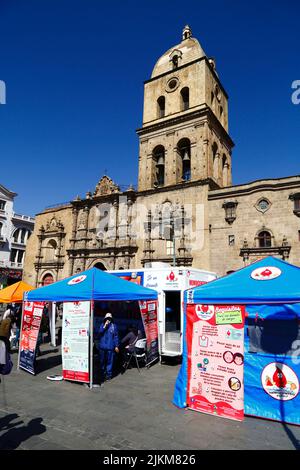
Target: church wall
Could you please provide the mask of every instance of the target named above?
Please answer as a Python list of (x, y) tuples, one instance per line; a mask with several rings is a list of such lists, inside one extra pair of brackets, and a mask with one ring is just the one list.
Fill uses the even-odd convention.
[[(57, 280), (67, 277), (69, 274), (69, 262), (65, 252), (70, 246), (70, 240), (72, 232), (72, 211), (71, 207), (63, 207), (50, 210), (44, 212), (36, 215), (34, 231), (28, 241), (26, 248), (23, 275), (23, 280), (29, 284), (35, 287), (39, 285), (41, 280), (46, 273), (51, 273), (56, 281)], [(42, 267), (39, 271), (38, 276), (34, 265), (37, 261), (37, 257), (39, 254), (39, 249), (40, 245), (38, 237), (42, 226), (46, 227), (54, 217), (63, 224), (65, 236), (63, 240), (62, 254), (64, 255), (63, 259), (64, 267), (57, 272), (56, 268), (52, 267)], [(47, 237), (46, 241), (53, 240), (51, 239), (58, 241), (57, 237), (53, 231), (53, 236)], [(43, 255), (42, 261), (45, 261), (45, 253), (42, 248), (41, 255)], [(42, 242), (42, 247), (45, 246), (45, 242)]]
[[(191, 249), (191, 255), (193, 259), (192, 266), (198, 268), (209, 269), (209, 240), (206, 235), (208, 227), (208, 218), (207, 203), (208, 185), (201, 185), (155, 193), (144, 195), (140, 195), (137, 200), (137, 204), (136, 208), (143, 217), (139, 219), (142, 225), (146, 219), (147, 212), (150, 208), (153, 215), (156, 209), (163, 210), (163, 207), (171, 203), (172, 207), (176, 207), (180, 208), (183, 205), (186, 211), (187, 219), (191, 219), (191, 223), (187, 223), (185, 230), (186, 240), (186, 246)], [(159, 260), (166, 257), (166, 244), (165, 240), (154, 240), (151, 247), (156, 250), (153, 255), (153, 260)], [(141, 267), (144, 255), (143, 251), (145, 242), (145, 233), (142, 239), (140, 236), (137, 242), (139, 248), (135, 260), (135, 267)], [(176, 233), (176, 249), (177, 257), (179, 254), (178, 249), (180, 245), (180, 229)], [(141, 227), (138, 233), (142, 233)], [(172, 262), (172, 256), (170, 256), (170, 262)]]
[[(151, 171), (153, 163), (153, 151), (157, 145), (163, 145), (165, 149), (165, 186), (173, 185), (181, 181), (179, 174), (179, 170), (177, 167), (177, 145), (180, 140), (184, 138), (189, 138), (191, 145), (191, 181), (208, 178), (210, 172), (209, 163), (206, 154), (206, 148), (204, 144), (205, 136), (205, 117), (197, 118), (180, 123), (169, 125), (167, 129), (158, 129), (149, 133), (147, 137), (143, 137), (140, 144), (139, 190), (141, 191), (153, 188), (154, 177)], [(208, 144), (210, 153), (211, 144)], [(210, 135), (208, 140), (212, 141)]]
[[(239, 269), (250, 262), (267, 255), (269, 253), (250, 253), (249, 259), (244, 262), (240, 252), (246, 238), (250, 250), (257, 247), (259, 242), (255, 238), (259, 231), (266, 230), (273, 236), (272, 243), (277, 249), (282, 246), (284, 237), (286, 237), (286, 242), (291, 248), (289, 257), (285, 260), (293, 264), (300, 265), (300, 243), (299, 239), (300, 219), (293, 212), (293, 202), (288, 197), (295, 191), (295, 187), (287, 189), (279, 188), (275, 190), (258, 190), (252, 194), (228, 196), (224, 189), (223, 198), (208, 201), (209, 211), (209, 223), (211, 227), (210, 240), (210, 267), (220, 275), (225, 275), (228, 271)], [(224, 202), (234, 201), (238, 203), (236, 209), (236, 218), (231, 225), (225, 219), (225, 210), (222, 206)], [(269, 209), (264, 213), (257, 210), (256, 205), (261, 198), (267, 198), (271, 204)], [(234, 236), (234, 245), (229, 247), (229, 236)], [(209, 194), (210, 198), (214, 197), (214, 190)], [(298, 191), (300, 187), (300, 178), (297, 178), (298, 184)], [(281, 257), (277, 252), (269, 254)], [(246, 189), (247, 185), (238, 187)]]
[[(190, 106), (186, 113), (198, 108), (200, 105), (205, 103), (205, 61), (203, 60), (181, 69), (177, 69), (161, 77), (145, 83), (144, 92), (144, 106), (143, 125), (151, 123), (155, 120), (162, 122), (166, 120), (170, 117), (175, 117), (182, 113), (181, 106), (181, 97), (180, 93), (183, 87), (188, 87), (190, 92)], [(157, 99), (161, 96), (165, 96), (166, 103), (165, 112), (165, 117), (158, 120), (158, 114)], [(168, 86), (169, 81), (174, 77), (178, 80), (178, 84), (174, 91), (170, 90)]]
[(224, 92), (218, 83), (210, 67), (205, 62), (205, 101), (207, 105), (211, 108), (218, 119), (221, 123), (225, 130), (228, 132), (228, 100)]

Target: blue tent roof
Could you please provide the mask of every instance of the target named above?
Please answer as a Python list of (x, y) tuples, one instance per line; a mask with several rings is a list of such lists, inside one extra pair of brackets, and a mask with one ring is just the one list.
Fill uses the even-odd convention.
[(189, 303), (222, 304), (229, 304), (233, 303), (244, 304), (257, 304), (282, 303), (286, 304), (296, 302), (300, 302), (300, 268), (277, 258), (271, 257), (267, 257), (235, 272), (219, 279), (210, 282), (204, 285), (196, 287), (185, 292), (185, 300)]
[(25, 294), (24, 300), (33, 301), (73, 301), (96, 300), (116, 301), (153, 300), (157, 300), (157, 292), (153, 290), (119, 278), (113, 275), (95, 268), (92, 268), (63, 280), (31, 291)]

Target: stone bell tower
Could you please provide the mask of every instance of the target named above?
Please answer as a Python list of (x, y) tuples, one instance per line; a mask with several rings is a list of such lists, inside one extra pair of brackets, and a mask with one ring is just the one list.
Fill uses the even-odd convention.
[(139, 176), (138, 187), (139, 191), (171, 187), (181, 187), (189, 182), (204, 181), (211, 182), (214, 187), (225, 187), (231, 185), (231, 150), (234, 145), (228, 133), (228, 96), (219, 79), (214, 59), (208, 58), (197, 39), (192, 37), (192, 31), (188, 25), (183, 30), (181, 42), (164, 53), (155, 64), (151, 77), (144, 84), (144, 106), (142, 127), (137, 130), (139, 137)]

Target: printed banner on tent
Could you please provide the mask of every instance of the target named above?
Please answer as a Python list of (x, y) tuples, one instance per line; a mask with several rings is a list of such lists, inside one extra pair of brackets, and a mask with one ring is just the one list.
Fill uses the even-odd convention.
[(43, 302), (24, 302), (23, 313), (22, 329), (20, 337), (20, 350), (19, 367), (34, 375), (35, 373), (35, 365), (36, 351), (38, 336), (42, 318), (43, 310), (45, 303)]
[(143, 285), (144, 273), (142, 272), (126, 272), (124, 273), (111, 273), (114, 275), (124, 280), (132, 282), (138, 285)]
[(139, 304), (140, 309), (147, 341), (147, 365), (158, 359), (159, 355), (158, 348), (158, 337), (157, 314), (157, 301), (140, 301)]
[(245, 311), (243, 306), (220, 306), (193, 304), (187, 306), (187, 327), (188, 361), (188, 404), (189, 408), (199, 411), (236, 420), (243, 420), (244, 414), (244, 385), (243, 381), (244, 347), (244, 325)]
[(278, 359), (273, 358), (269, 355), (255, 354), (245, 354), (245, 380), (246, 384), (245, 395), (245, 412), (250, 415), (258, 416), (283, 422), (300, 425), (299, 407), (300, 405), (299, 382), (299, 366), (293, 363), (292, 359), (287, 357)]
[(246, 323), (247, 327), (245, 338), (245, 360), (244, 369), (245, 391), (245, 413), (251, 415), (293, 424), (300, 425), (300, 328), (300, 304), (291, 304), (289, 305), (246, 305), (247, 317)]
[(87, 383), (90, 381), (89, 376), (89, 330), (90, 308), (90, 301), (85, 301), (83, 302), (65, 302), (63, 305), (62, 354), (62, 361), (63, 375), (64, 379)]

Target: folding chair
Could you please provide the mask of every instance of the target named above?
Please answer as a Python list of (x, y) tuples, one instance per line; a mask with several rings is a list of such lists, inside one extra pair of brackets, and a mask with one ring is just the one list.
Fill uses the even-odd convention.
[(145, 337), (144, 339), (136, 340), (135, 346), (133, 351), (130, 355), (125, 367), (124, 371), (124, 373), (127, 369), (133, 357), (135, 359), (136, 363), (139, 373), (140, 373), (139, 361), (143, 361), (145, 366), (147, 357), (146, 354), (146, 347), (147, 341)]

